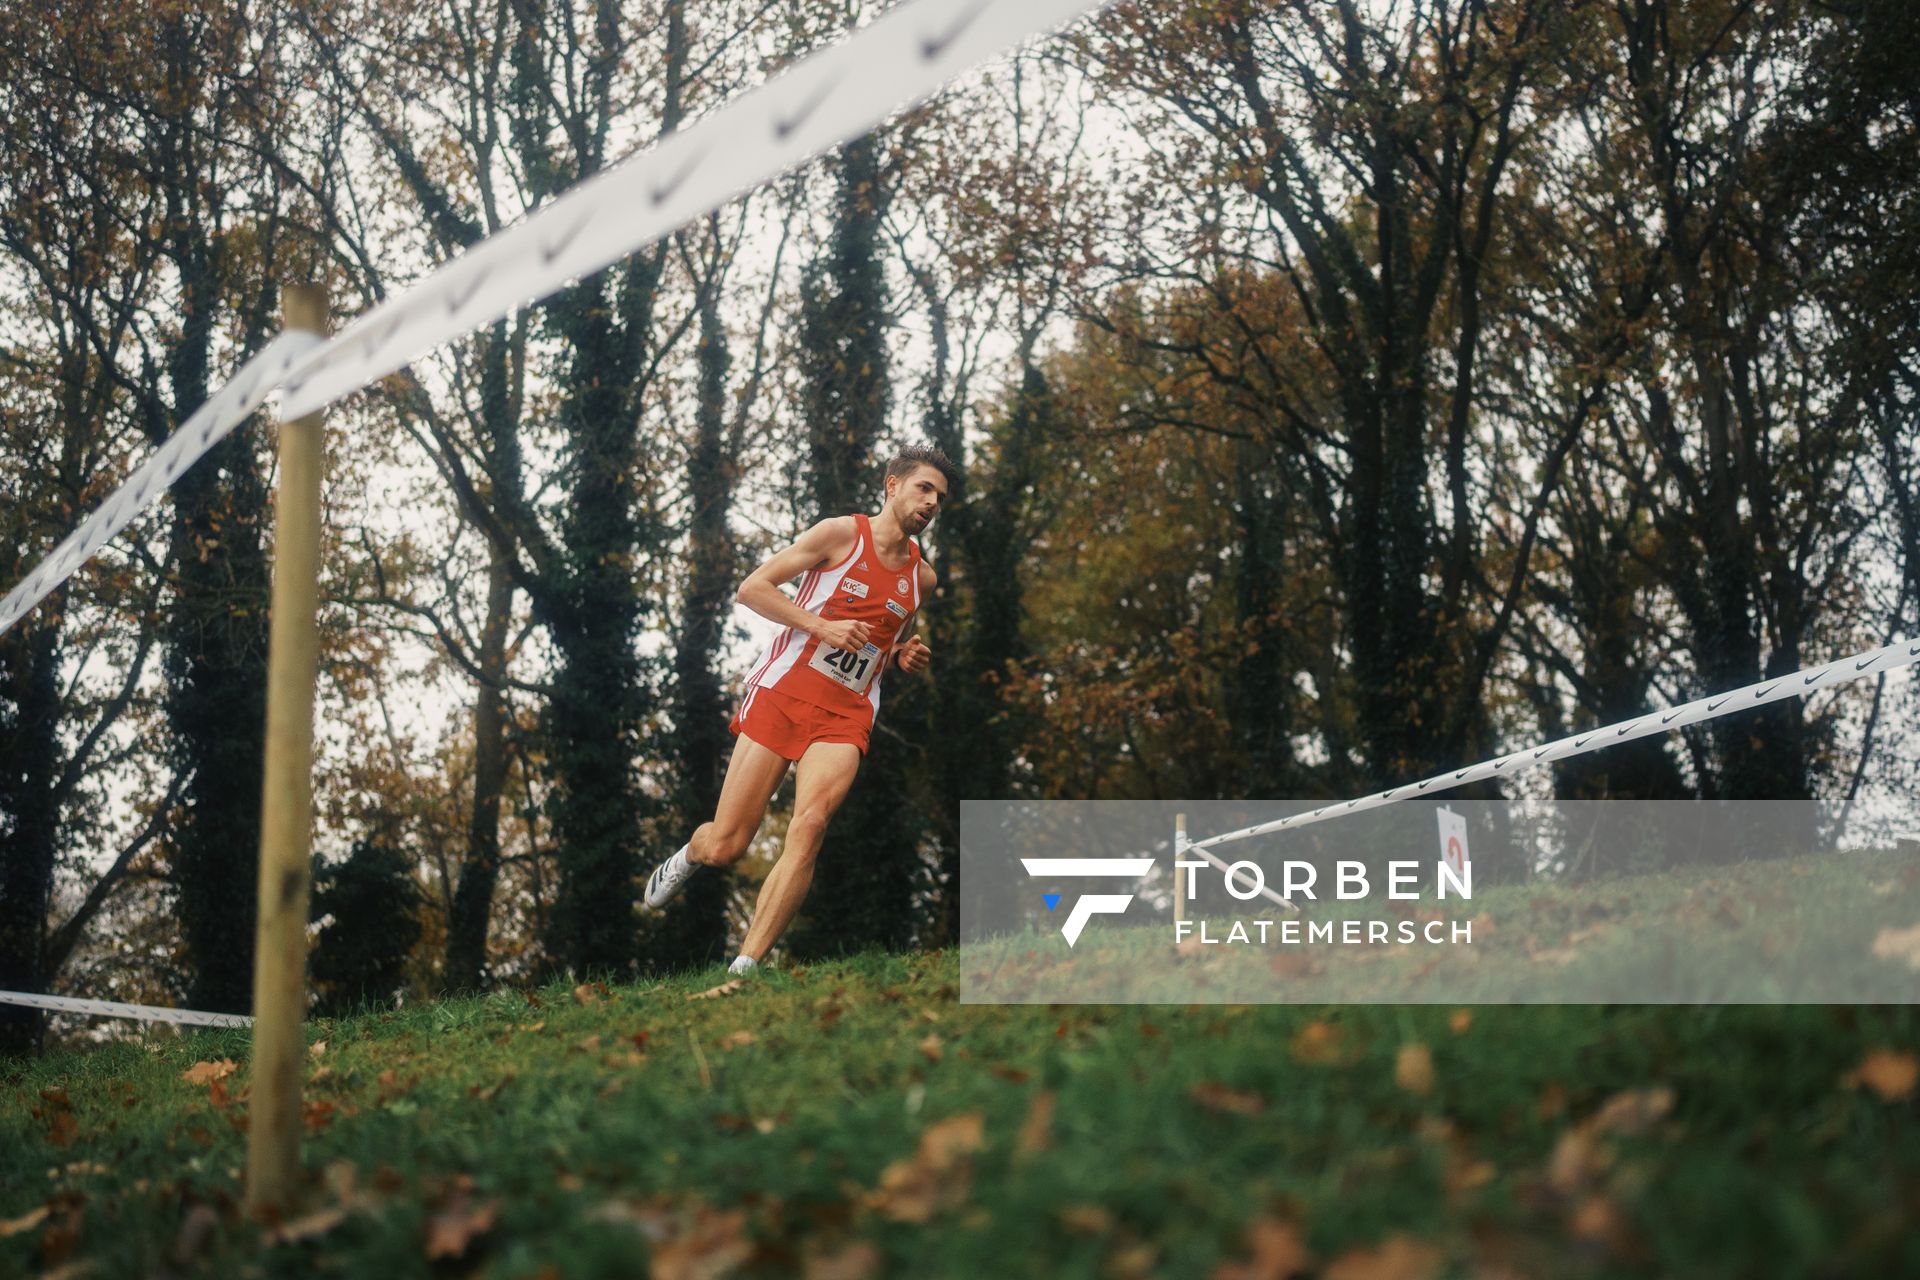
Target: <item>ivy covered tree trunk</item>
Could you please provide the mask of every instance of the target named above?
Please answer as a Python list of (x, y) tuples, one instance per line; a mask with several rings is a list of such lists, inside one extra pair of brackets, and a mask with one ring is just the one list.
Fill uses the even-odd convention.
[(637, 365), (635, 340), (611, 319), (615, 303), (607, 279), (598, 276), (550, 302), (548, 312), (571, 352), (562, 417), (570, 447), (568, 499), (564, 525), (565, 577), (551, 631), (561, 656), (543, 729), (555, 781), (552, 814), (560, 881), (552, 918), (549, 951), (578, 976), (630, 974), (638, 956), (635, 875), (640, 864), (639, 831), (646, 814), (634, 771), (641, 723), (651, 708), (651, 692), (638, 647), (645, 616), (651, 612), (635, 581), (636, 553), (660, 549), (656, 530), (643, 539), (637, 508), (639, 454), (636, 422), (626, 394)]
[[(698, 394), (694, 440), (685, 475), (691, 508), (688, 544), (690, 561), (683, 615), (674, 646), (673, 734), (671, 755), (677, 764), (677, 830), (690, 831), (714, 814), (732, 747), (727, 697), (718, 668), (738, 579), (734, 544), (729, 524), (736, 465), (728, 449), (726, 431), (727, 381), (731, 356), (715, 288), (709, 288), (699, 307)], [(644, 961), (654, 969), (694, 967), (723, 958), (727, 941), (727, 876), (695, 875), (646, 936)], [(671, 851), (665, 848), (648, 852), (655, 859)]]
[[(167, 711), (183, 782), (180, 818), (168, 837), (173, 883), (188, 959), (186, 1000), (195, 1009), (243, 1014), (251, 1008), (256, 915), (271, 572), (266, 547), (270, 505), (257, 418), (234, 431), (177, 480), (172, 490), (171, 601), (166, 624)], [(167, 255), (177, 271), (182, 327), (164, 362), (170, 404), (149, 406), (149, 434), (160, 438), (154, 418), (164, 416), (169, 435), (208, 398), (215, 322), (232, 297), (231, 265), (222, 258), (217, 234), (224, 216), (195, 100), (187, 93), (202, 53), (196, 21), (184, 16), (168, 20), (162, 44), (170, 81), (183, 96), (158, 103), (151, 143), (164, 191)]]
[[(670, 537), (642, 500), (653, 459), (641, 446), (641, 422), (653, 373), (666, 339), (655, 331), (655, 308), (669, 248), (664, 242), (562, 291), (545, 304), (545, 319), (565, 350), (559, 417), (566, 445), (562, 540), (552, 580), (533, 599), (559, 655), (541, 731), (553, 780), (551, 814), (559, 882), (547, 930), (548, 954), (579, 976), (631, 974), (639, 958), (637, 903), (641, 832), (653, 825), (659, 805), (637, 785), (642, 731), (658, 707), (650, 660), (641, 657), (641, 636), (654, 625), (655, 605), (638, 578), (643, 563), (669, 550)], [(515, 9), (521, 25), (511, 80), (515, 138), (536, 195), (556, 193), (604, 168), (621, 56), (632, 38), (611, 7), (596, 8), (590, 23), (603, 54), (587, 67), (576, 99), (563, 105), (552, 96), (553, 79), (577, 69), (558, 52), (551, 17), (570, 33), (582, 18), (563, 7), (553, 16), (533, 7)], [(681, 121), (689, 38), (683, 3), (668, 4), (661, 133), (670, 133)], [(556, 122), (573, 149), (567, 159), (552, 149), (549, 133)]]
[[(825, 256), (810, 267), (803, 289), (799, 341), (811, 490), (818, 519), (870, 511), (878, 507), (885, 458), (876, 455), (890, 404), (887, 297), (882, 241), (885, 200), (876, 140), (870, 135), (847, 145), (840, 154), (835, 222)], [(811, 891), (784, 944), (798, 957), (838, 954), (874, 946), (901, 947), (913, 934), (915, 890), (920, 883), (926, 819), (908, 799), (908, 774), (900, 740), (890, 729), (889, 710), (893, 700), (925, 696), (924, 679), (891, 671), (886, 678), (879, 721), (858, 779), (831, 825), (815, 868)]]
[[(46, 962), (46, 932), (57, 846), (58, 813), (54, 797), (59, 756), (56, 735), (58, 715), (57, 618), (63, 591), (40, 604), (38, 614), (22, 620), (0, 639), (0, 989), (44, 993), (49, 979)], [(0, 1005), (0, 1056), (19, 1056), (38, 1052), (46, 1022), (40, 1010)]]

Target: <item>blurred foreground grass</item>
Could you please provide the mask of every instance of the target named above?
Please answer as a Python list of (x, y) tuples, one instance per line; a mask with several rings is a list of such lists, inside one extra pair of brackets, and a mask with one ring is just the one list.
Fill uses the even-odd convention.
[(727, 983), (718, 970), (625, 988), (555, 986), (311, 1024), (302, 1200), (273, 1228), (240, 1212), (248, 1079), (246, 1034), (208, 1031), (52, 1056), (0, 1073), (0, 1275), (125, 1276), (918, 1276), (1255, 1277), (1920, 1275), (1920, 1122), (1915, 1089), (1920, 1023), (1912, 1007), (999, 1007), (958, 1005), (956, 954), (859, 957)]

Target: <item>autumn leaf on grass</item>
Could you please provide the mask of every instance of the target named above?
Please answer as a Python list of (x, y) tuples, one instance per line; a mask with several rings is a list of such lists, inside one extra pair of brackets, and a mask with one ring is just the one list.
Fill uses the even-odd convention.
[(497, 1219), (500, 1203), (496, 1198), (475, 1207), (467, 1193), (456, 1192), (447, 1205), (429, 1219), (427, 1226), (426, 1255), (429, 1260), (462, 1257), (473, 1240), (491, 1230)]
[(919, 1049), (929, 1062), (936, 1063), (941, 1062), (943, 1055), (943, 1042), (937, 1033), (930, 1032), (919, 1044)]
[(1211, 1280), (1282, 1280), (1307, 1270), (1313, 1259), (1295, 1225), (1284, 1219), (1271, 1216), (1260, 1216), (1248, 1223), (1244, 1233), (1246, 1252), (1250, 1255), (1244, 1260), (1221, 1263), (1211, 1274)]
[(324, 1132), (332, 1122), (337, 1109), (337, 1104), (328, 1100), (306, 1100), (301, 1104), (303, 1129), (310, 1134)]
[(745, 1232), (747, 1217), (745, 1210), (718, 1211), (702, 1203), (687, 1229), (660, 1242), (652, 1249), (650, 1273), (653, 1280), (716, 1280), (734, 1273), (754, 1255), (754, 1245)]
[(48, 1118), (48, 1127), (45, 1139), (53, 1145), (64, 1148), (71, 1145), (77, 1135), (77, 1124), (70, 1111), (59, 1111)]
[(1054, 1091), (1042, 1089), (1034, 1094), (1015, 1142), (1013, 1156), (1016, 1161), (1025, 1161), (1045, 1151), (1051, 1144), (1051, 1132), (1056, 1100)]
[(746, 984), (744, 979), (735, 978), (701, 992), (690, 994), (686, 999), (691, 1000), (709, 999), (729, 996), (745, 988)]
[(1890, 927), (1881, 929), (1876, 936), (1872, 945), (1872, 953), (1875, 957), (1905, 962), (1911, 969), (1920, 970), (1920, 923), (1903, 930)]
[(1322, 1274), (1324, 1280), (1426, 1280), (1440, 1274), (1442, 1254), (1436, 1247), (1395, 1234), (1375, 1247), (1352, 1250), (1334, 1259)]
[(49, 1207), (44, 1204), (19, 1217), (7, 1220), (0, 1220), (0, 1239), (34, 1230), (46, 1220), (50, 1213)]
[(595, 1004), (609, 997), (611, 991), (604, 981), (579, 984), (572, 990), (573, 999), (582, 1006)]
[(335, 1205), (308, 1213), (283, 1223), (268, 1234), (268, 1240), (275, 1244), (284, 1244), (317, 1237), (326, 1234), (345, 1221), (348, 1215), (347, 1207)]
[(1189, 1098), (1207, 1109), (1221, 1113), (1248, 1116), (1260, 1114), (1266, 1107), (1266, 1099), (1256, 1092), (1234, 1089), (1220, 1082), (1208, 1080), (1197, 1083), (1188, 1090)]
[(852, 1241), (830, 1252), (808, 1251), (804, 1256), (802, 1280), (868, 1280), (881, 1274), (884, 1258), (874, 1246), (864, 1241)]
[(1622, 1092), (1609, 1099), (1594, 1114), (1560, 1136), (1548, 1160), (1547, 1179), (1554, 1190), (1569, 1196), (1582, 1191), (1611, 1169), (1615, 1159), (1611, 1145), (1601, 1140), (1610, 1135), (1634, 1135), (1646, 1132), (1671, 1111), (1675, 1096), (1672, 1088), (1661, 1086), (1649, 1089)]
[(469, 1086), (468, 1092), (469, 1096), (479, 1101), (486, 1102), (492, 1101), (506, 1085), (515, 1078), (514, 1073), (507, 1072), (490, 1085), (483, 1086), (478, 1084)]
[(745, 1029), (739, 1029), (721, 1038), (718, 1042), (719, 1047), (723, 1049), (733, 1049), (753, 1045), (758, 1037), (752, 1031)]
[(896, 1222), (925, 1223), (937, 1214), (960, 1206), (970, 1193), (970, 1155), (983, 1144), (983, 1121), (979, 1113), (966, 1113), (935, 1123), (922, 1133), (915, 1154), (892, 1163), (882, 1174), (878, 1188), (866, 1199), (869, 1206)]
[(1339, 1028), (1323, 1020), (1316, 1019), (1307, 1024), (1294, 1034), (1289, 1045), (1290, 1051), (1295, 1060), (1305, 1065), (1338, 1065), (1347, 1058), (1343, 1034)]
[(1435, 1077), (1430, 1050), (1423, 1043), (1404, 1044), (1397, 1054), (1395, 1068), (1395, 1081), (1400, 1088), (1410, 1093), (1424, 1097), (1432, 1092)]
[(207, 1085), (231, 1075), (236, 1069), (236, 1063), (230, 1059), (224, 1059), (217, 1061), (201, 1061), (181, 1073), (181, 1078), (190, 1084)]
[(1856, 1068), (1843, 1077), (1842, 1083), (1845, 1087), (1856, 1089), (1864, 1086), (1885, 1102), (1901, 1101), (1911, 1096), (1920, 1080), (1920, 1061), (1910, 1052), (1877, 1049), (1868, 1053)]

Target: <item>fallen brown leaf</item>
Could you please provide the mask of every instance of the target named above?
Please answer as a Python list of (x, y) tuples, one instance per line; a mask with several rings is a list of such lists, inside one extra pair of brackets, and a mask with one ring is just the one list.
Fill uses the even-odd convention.
[(1443, 1256), (1436, 1247), (1395, 1234), (1374, 1248), (1352, 1250), (1333, 1260), (1323, 1273), (1323, 1280), (1426, 1280), (1439, 1272)]
[(1033, 1096), (1014, 1145), (1013, 1157), (1017, 1161), (1027, 1160), (1047, 1150), (1051, 1144), (1051, 1132), (1057, 1097), (1052, 1090), (1039, 1090)]
[(309, 1133), (321, 1133), (331, 1124), (338, 1105), (330, 1100), (304, 1100), (302, 1104), (302, 1118), (304, 1130)]
[(965, 1113), (936, 1123), (922, 1133), (915, 1154), (892, 1163), (881, 1175), (879, 1186), (866, 1202), (894, 1222), (923, 1223), (964, 1203), (970, 1192), (970, 1169), (966, 1158), (983, 1144), (983, 1121), (979, 1113)]
[(1631, 1232), (1621, 1212), (1612, 1200), (1602, 1195), (1590, 1195), (1582, 1201), (1568, 1220), (1568, 1233), (1575, 1239), (1588, 1244), (1597, 1245), (1615, 1253), (1625, 1253), (1632, 1249)]
[(1339, 1028), (1325, 1021), (1315, 1019), (1295, 1033), (1290, 1042), (1290, 1051), (1295, 1060), (1305, 1065), (1333, 1065), (1341, 1061), (1343, 1056), (1343, 1036)]
[(1397, 1054), (1394, 1074), (1396, 1083), (1402, 1090), (1424, 1097), (1432, 1092), (1435, 1077), (1430, 1049), (1424, 1044), (1415, 1043), (1402, 1046)]
[(1114, 1248), (1102, 1262), (1102, 1275), (1109, 1280), (1150, 1280), (1156, 1273), (1156, 1265), (1159, 1259), (1159, 1246), (1149, 1241), (1137, 1241)]
[(1876, 1049), (1868, 1053), (1857, 1067), (1843, 1078), (1843, 1084), (1849, 1088), (1866, 1087), (1884, 1102), (1902, 1101), (1912, 1095), (1920, 1078), (1920, 1062), (1911, 1052)]
[(487, 1086), (474, 1085), (469, 1087), (469, 1096), (483, 1102), (492, 1101), (500, 1092), (503, 1088), (515, 1078), (513, 1073), (509, 1072)]
[(429, 1260), (462, 1257), (474, 1239), (491, 1230), (497, 1219), (500, 1201), (491, 1199), (475, 1207), (466, 1192), (458, 1192), (446, 1206), (430, 1218), (427, 1225), (426, 1255)]
[(1249, 1255), (1246, 1259), (1222, 1263), (1211, 1274), (1211, 1280), (1282, 1280), (1309, 1269), (1312, 1256), (1294, 1223), (1278, 1217), (1262, 1216), (1249, 1221), (1245, 1229), (1245, 1245)]
[(1449, 1029), (1456, 1036), (1463, 1035), (1469, 1031), (1472, 1025), (1473, 1017), (1472, 1011), (1468, 1009), (1457, 1009), (1449, 1017)]
[(1105, 1235), (1115, 1227), (1114, 1215), (1102, 1206), (1091, 1204), (1074, 1204), (1065, 1206), (1056, 1211), (1054, 1216), (1066, 1229), (1080, 1235), (1091, 1236)]
[(269, 1233), (268, 1238), (271, 1243), (281, 1244), (318, 1237), (329, 1232), (346, 1220), (349, 1211), (344, 1207), (337, 1205), (315, 1211), (285, 1222)]
[(1561, 1134), (1547, 1162), (1547, 1180), (1554, 1190), (1568, 1197), (1584, 1190), (1612, 1168), (1615, 1159), (1611, 1145), (1600, 1140), (1607, 1135), (1634, 1135), (1646, 1132), (1671, 1111), (1675, 1093), (1670, 1087), (1659, 1086), (1647, 1089), (1622, 1092), (1611, 1098), (1588, 1118)]
[(930, 1032), (919, 1044), (919, 1049), (929, 1062), (936, 1063), (940, 1062), (943, 1056), (943, 1043), (940, 1037), (935, 1033)]
[(328, 1042), (323, 1039), (315, 1042), (309, 1046), (307, 1051), (309, 1056), (317, 1058), (325, 1052), (328, 1046)]
[(49, 1207), (43, 1204), (21, 1216), (10, 1220), (0, 1220), (0, 1239), (34, 1230), (46, 1220), (50, 1213)]
[(1906, 962), (1910, 969), (1920, 970), (1920, 923), (1906, 929), (1884, 928), (1877, 933), (1872, 945), (1872, 953), (1875, 957)]
[(711, 999), (729, 996), (745, 988), (746, 984), (744, 979), (735, 978), (703, 991), (688, 995), (687, 1000)]
[(1597, 1132), (1636, 1134), (1644, 1132), (1670, 1112), (1675, 1098), (1674, 1091), (1665, 1085), (1648, 1089), (1623, 1092), (1608, 1100), (1588, 1122)]
[(874, 1246), (864, 1241), (852, 1241), (831, 1252), (824, 1253), (810, 1251), (805, 1255), (803, 1265), (803, 1280), (867, 1280), (882, 1273), (883, 1257)]
[(609, 995), (609, 988), (605, 982), (597, 982), (579, 984), (572, 991), (573, 1000), (582, 1005), (590, 1005), (598, 1003)]
[(71, 1112), (60, 1111), (48, 1118), (48, 1127), (45, 1139), (53, 1145), (64, 1148), (71, 1145), (77, 1135), (77, 1124)]
[(231, 1075), (236, 1069), (236, 1063), (230, 1059), (224, 1059), (217, 1061), (201, 1061), (181, 1073), (181, 1078), (191, 1084), (206, 1085)]
[(1222, 1113), (1249, 1116), (1260, 1114), (1266, 1108), (1266, 1099), (1254, 1091), (1237, 1090), (1216, 1081), (1201, 1081), (1188, 1090), (1189, 1098), (1207, 1109)]
[(718, 1280), (735, 1272), (753, 1256), (754, 1245), (744, 1232), (747, 1218), (745, 1210), (717, 1211), (703, 1204), (698, 1209), (693, 1222), (687, 1229), (661, 1242), (653, 1248), (651, 1259), (651, 1280)]
[(724, 1049), (730, 1049), (748, 1046), (756, 1042), (757, 1037), (751, 1030), (739, 1029), (720, 1039), (719, 1046)]

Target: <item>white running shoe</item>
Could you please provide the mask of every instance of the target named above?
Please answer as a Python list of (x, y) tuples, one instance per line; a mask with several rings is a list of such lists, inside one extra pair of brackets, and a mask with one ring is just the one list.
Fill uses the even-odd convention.
[(751, 957), (743, 954), (736, 957), (729, 967), (729, 973), (736, 976), (748, 974), (757, 968), (757, 961)]
[(699, 865), (691, 862), (687, 855), (689, 846), (684, 846), (654, 869), (647, 882), (644, 891), (644, 900), (649, 907), (662, 908), (676, 896)]

